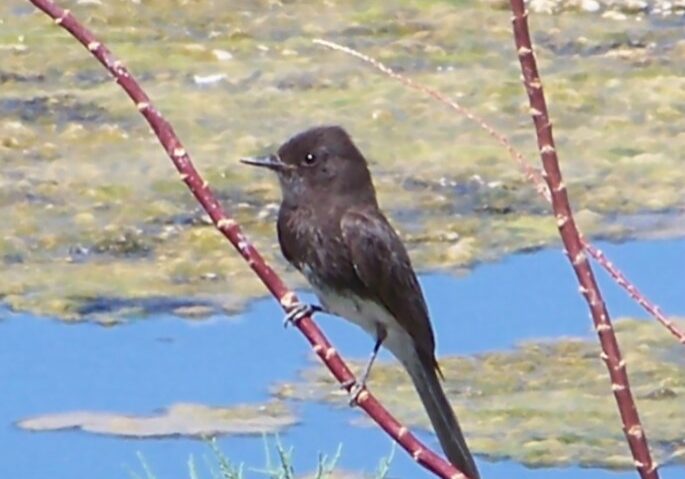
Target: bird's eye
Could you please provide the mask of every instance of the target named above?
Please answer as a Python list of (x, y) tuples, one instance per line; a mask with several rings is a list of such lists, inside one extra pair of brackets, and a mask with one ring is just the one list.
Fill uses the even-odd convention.
[(317, 156), (312, 153), (308, 153), (305, 157), (304, 160), (304, 164), (310, 166), (314, 164), (317, 160)]

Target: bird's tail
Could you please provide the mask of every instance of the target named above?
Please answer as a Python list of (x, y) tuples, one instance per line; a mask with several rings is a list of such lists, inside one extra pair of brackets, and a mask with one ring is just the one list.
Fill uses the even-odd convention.
[(416, 352), (411, 361), (403, 361), (412, 380), (432, 424), (441, 446), (449, 461), (470, 479), (479, 479), (480, 477), (473, 458), (469, 450), (455, 414), (446, 397), (438, 376), (434, 360), (428, 361), (420, 357)]

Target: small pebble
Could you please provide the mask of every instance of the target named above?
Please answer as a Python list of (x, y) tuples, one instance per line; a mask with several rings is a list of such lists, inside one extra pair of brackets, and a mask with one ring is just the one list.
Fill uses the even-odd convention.
[(583, 11), (590, 12), (595, 12), (599, 11), (600, 7), (600, 3), (596, 0), (582, 0), (581, 3), (581, 8)]
[(602, 15), (602, 18), (604, 18), (612, 20), (622, 21), (627, 19), (627, 16), (623, 13), (615, 11), (607, 10), (609, 11), (605, 11)]
[(217, 83), (226, 79), (227, 75), (223, 73), (217, 73), (219, 74), (199, 75), (193, 75), (193, 79), (196, 85), (207, 85)]
[(225, 50), (217, 49), (213, 49), (212, 52), (216, 59), (220, 61), (224, 61), (231, 60), (234, 56), (229, 52)]

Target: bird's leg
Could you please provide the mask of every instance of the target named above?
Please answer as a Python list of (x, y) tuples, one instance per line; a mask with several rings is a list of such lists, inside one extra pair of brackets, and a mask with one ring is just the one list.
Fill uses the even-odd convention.
[(387, 331), (382, 325), (377, 324), (376, 339), (370, 358), (365, 367), (362, 373), (359, 382), (353, 379), (342, 384), (343, 388), (347, 389), (350, 395), (350, 399), (349, 403), (351, 407), (356, 404), (358, 397), (362, 390), (366, 388), (366, 383), (373, 365), (377, 356), (381, 346), (387, 336)]
[(284, 318), (283, 324), (286, 329), (290, 324), (295, 324), (303, 318), (316, 312), (325, 312), (325, 310), (322, 306), (305, 303), (298, 302), (289, 310)]

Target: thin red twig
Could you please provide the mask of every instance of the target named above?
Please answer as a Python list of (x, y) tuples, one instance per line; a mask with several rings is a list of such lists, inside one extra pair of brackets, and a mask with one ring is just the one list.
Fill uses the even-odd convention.
[[(527, 179), (533, 184), (540, 195), (547, 201), (551, 203), (551, 195), (540, 170), (531, 166), (522, 153), (517, 150), (506, 137), (498, 132), (482, 118), (446, 95), (400, 74), (381, 62), (356, 50), (331, 41), (320, 39), (313, 39), (314, 43), (351, 55), (369, 64), (384, 74), (400, 82), (409, 88), (427, 95), (454, 110), (476, 124), (502, 145), (522, 171)], [(585, 239), (581, 232), (581, 240), (585, 249), (627, 293), (633, 299), (669, 331), (680, 343), (685, 344), (685, 333), (669, 320), (657, 305), (649, 300), (606, 256), (601, 250)]]
[[(254, 271), (285, 311), (290, 311), (299, 299), (283, 282), (244, 235), (238, 223), (226, 214), (208, 186), (192, 164), (190, 156), (181, 143), (172, 127), (152, 104), (150, 99), (124, 65), (87, 29), (67, 10), (62, 9), (49, 0), (29, 0), (38, 8), (44, 12), (88, 49), (93, 56), (112, 74), (118, 84), (128, 95), (149, 124), (178, 171), (181, 179), (206, 211), (219, 231), (225, 236)], [(407, 451), (419, 464), (439, 477), (446, 479), (467, 479), (462, 473), (436, 453), (429, 449), (387, 411), (369, 391), (363, 389), (356, 402), (381, 428)], [(307, 316), (297, 322), (296, 327), (306, 338), (317, 355), (341, 384), (345, 384), (348, 390), (352, 387), (354, 376), (340, 355), (323, 334), (311, 317)]]
[(616, 283), (626, 291), (628, 295), (640, 305), (670, 332), (681, 344), (685, 345), (685, 333), (673, 322), (668, 319), (659, 306), (652, 302), (611, 262), (602, 251), (590, 243), (581, 235), (582, 240), (586, 250), (599, 264), (603, 266)]
[(580, 285), (580, 290), (589, 307), (602, 350), (601, 356), (607, 366), (613, 391), (623, 425), (623, 429), (637, 469), (643, 479), (658, 479), (658, 471), (651, 458), (646, 435), (640, 422), (638, 412), (630, 388), (625, 362), (622, 358), (610, 317), (588, 260), (584, 251), (584, 246), (574, 220), (565, 185), (563, 181), (552, 132), (552, 127), (532, 46), (527, 21), (528, 13), (522, 0), (511, 0), (512, 20), (517, 54), (523, 75), (523, 82), (529, 98), (530, 110), (536, 130), (537, 141), (544, 171), (543, 177), (547, 183), (551, 195), (552, 205), (559, 231), (568, 257)]

